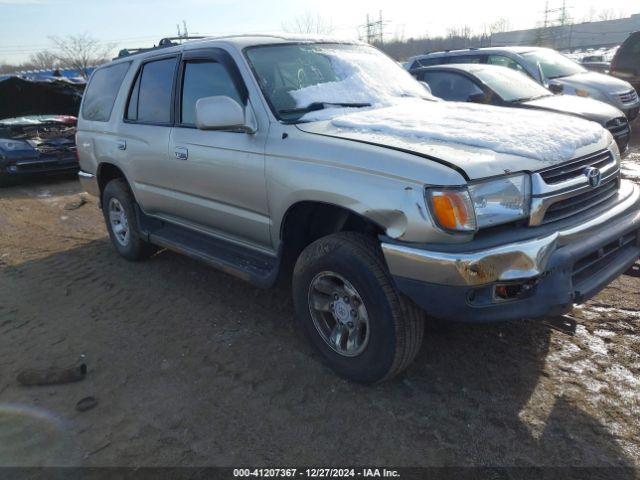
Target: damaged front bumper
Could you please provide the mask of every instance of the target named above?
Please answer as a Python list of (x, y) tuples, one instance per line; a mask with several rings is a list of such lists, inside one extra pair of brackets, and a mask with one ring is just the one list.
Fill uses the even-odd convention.
[(592, 297), (631, 266), (640, 257), (640, 188), (629, 182), (624, 182), (619, 193), (619, 201), (615, 206), (584, 222), (544, 233), (533, 238), (497, 245), (483, 246), (482, 242), (473, 241), (465, 246), (453, 247), (448, 250), (424, 249), (383, 239), (382, 248), (389, 269), (400, 291), (411, 298), (430, 315), (444, 319), (478, 322), (485, 322), (538, 317), (549, 314), (559, 314), (570, 310), (574, 303), (580, 303)]

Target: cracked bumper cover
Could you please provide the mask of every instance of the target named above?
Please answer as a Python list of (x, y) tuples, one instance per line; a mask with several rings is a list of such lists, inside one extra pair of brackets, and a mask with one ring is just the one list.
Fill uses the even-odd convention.
[[(481, 249), (474, 248), (473, 241), (461, 252), (427, 250), (411, 246), (383, 241), (382, 248), (388, 267), (400, 291), (411, 298), (430, 315), (444, 319), (478, 322), (501, 321), (564, 313), (572, 308), (574, 303), (581, 303), (596, 294), (633, 264), (640, 255), (640, 188), (628, 182), (624, 182), (620, 194), (621, 201), (612, 208), (587, 221), (534, 238)], [(493, 294), (495, 285), (527, 282), (530, 288), (526, 296), (508, 301), (496, 301)], [(585, 278), (574, 276), (574, 267), (585, 259), (598, 258), (599, 252), (614, 252), (602, 260), (592, 274)], [(611, 250), (623, 237), (628, 242), (617, 251)]]

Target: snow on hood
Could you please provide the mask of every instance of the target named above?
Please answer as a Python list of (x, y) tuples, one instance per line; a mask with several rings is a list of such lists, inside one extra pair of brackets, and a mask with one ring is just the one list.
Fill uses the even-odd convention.
[[(406, 100), (382, 108), (362, 109), (335, 116), (330, 120), (332, 125), (341, 130), (367, 132), (409, 139), (413, 142), (440, 142), (487, 149), (495, 152), (525, 157), (553, 164), (573, 158), (581, 148), (602, 141), (605, 130), (597, 123), (569, 116), (549, 112), (488, 106), (467, 103)], [(305, 116), (304, 120), (323, 120), (328, 111), (319, 111)]]

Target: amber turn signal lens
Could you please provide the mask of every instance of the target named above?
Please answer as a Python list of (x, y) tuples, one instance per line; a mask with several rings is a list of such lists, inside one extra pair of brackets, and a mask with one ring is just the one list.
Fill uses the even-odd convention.
[(476, 227), (475, 215), (472, 209), (470, 198), (466, 190), (443, 190), (435, 191), (431, 190), (431, 195), (432, 211), (437, 222), (443, 229), (458, 231), (474, 231)]

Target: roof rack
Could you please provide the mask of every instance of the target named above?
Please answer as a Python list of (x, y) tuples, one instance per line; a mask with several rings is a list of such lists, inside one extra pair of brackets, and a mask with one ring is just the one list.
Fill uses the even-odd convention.
[(165, 37), (160, 40), (158, 44), (151, 47), (135, 48), (126, 48), (119, 51), (117, 58), (121, 58), (146, 52), (158, 49), (166, 48), (179, 45), (186, 41), (193, 40), (197, 40), (207, 38), (204, 36), (179, 36), (177, 37)]

